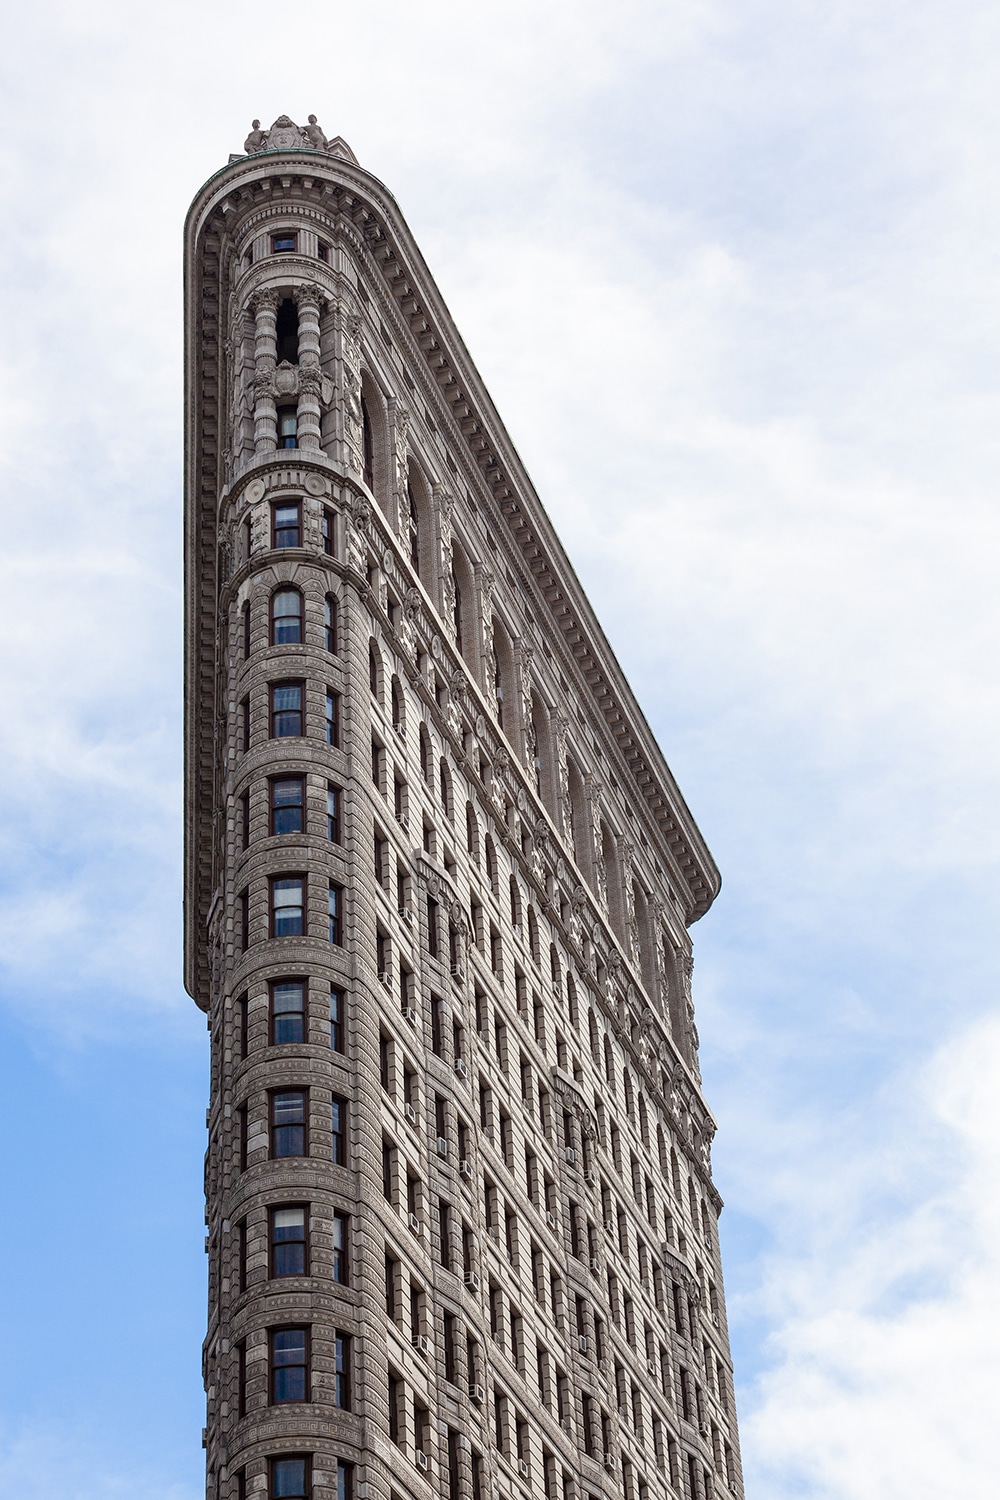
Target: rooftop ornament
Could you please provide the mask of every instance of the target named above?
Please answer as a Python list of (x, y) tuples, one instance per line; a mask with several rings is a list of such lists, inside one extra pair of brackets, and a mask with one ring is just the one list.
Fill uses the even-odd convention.
[(251, 130), (244, 144), (244, 152), (248, 157), (268, 152), (310, 150), (332, 155), (357, 164), (356, 157), (342, 137), (328, 139), (319, 125), (315, 114), (310, 114), (306, 126), (299, 126), (286, 115), (279, 116), (268, 130), (263, 130), (259, 119), (253, 119)]

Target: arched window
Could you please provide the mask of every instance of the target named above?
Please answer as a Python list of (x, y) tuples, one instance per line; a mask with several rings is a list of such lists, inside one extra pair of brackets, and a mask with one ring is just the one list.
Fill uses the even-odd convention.
[(251, 649), (251, 606), (248, 598), (242, 608), (242, 636), (244, 661), (249, 660)]
[(416, 573), (420, 574), (420, 520), (416, 497), (413, 486), (412, 481), (407, 482), (407, 532), (410, 562)]
[(657, 1124), (657, 1152), (661, 1173), (666, 1181), (667, 1180), (669, 1171), (669, 1162), (666, 1149), (665, 1139), (662, 1126)]
[(275, 645), (302, 643), (302, 597), (297, 589), (280, 589), (271, 596), (271, 642)]
[(475, 605), (475, 589), (473, 573), (465, 552), (457, 541), (452, 544), (452, 576), (454, 592), (453, 619), (457, 649), (466, 659), (478, 680), (480, 674), (478, 655), (478, 635)]
[(293, 364), (298, 364), (299, 323), (298, 307), (292, 298), (288, 297), (283, 299), (277, 310), (276, 319), (276, 359), (278, 363), (287, 362)]
[(615, 1075), (613, 1053), (612, 1045), (609, 1037), (605, 1036), (604, 1043), (604, 1065), (605, 1077), (607, 1082), (614, 1091), (615, 1086)]
[(453, 807), (451, 775), (444, 757), (442, 757), (439, 764), (440, 797), (443, 809), (449, 820), (453, 820)]
[(591, 1052), (595, 1065), (600, 1066), (600, 1047), (598, 1026), (593, 1009), (591, 1008), (588, 1013), (589, 1040)]
[(391, 685), (391, 711), (393, 728), (402, 736), (405, 732), (405, 720), (404, 699), (399, 679), (394, 676)]
[(619, 939), (624, 939), (624, 927), (621, 908), (621, 889), (619, 879), (617, 847), (613, 836), (606, 824), (602, 820), (601, 827), (601, 852), (604, 865), (608, 909), (612, 926)]
[(632, 1083), (630, 1074), (627, 1068), (623, 1071), (623, 1080), (626, 1110), (630, 1119), (634, 1119), (634, 1100)]
[(648, 1117), (646, 1104), (644, 1096), (640, 1090), (638, 1097), (638, 1105), (640, 1136), (644, 1146), (649, 1148), (649, 1138)]
[(333, 595), (327, 593), (324, 603), (324, 646), (327, 652), (335, 655), (338, 649), (337, 632), (337, 601)]
[(658, 1001), (656, 986), (656, 969), (649, 899), (637, 880), (633, 880), (633, 894), (640, 967), (644, 985), (648, 994)]
[(374, 492), (375, 484), (375, 453), (373, 429), (368, 405), (365, 395), (362, 393), (361, 400), (363, 454), (363, 478), (370, 491)]
[(421, 774), (426, 784), (430, 784), (431, 749), (429, 736), (425, 726), (421, 725), (419, 733), (419, 757)]
[(561, 991), (561, 968), (557, 949), (554, 943), (550, 945), (550, 976), (553, 987), (557, 993)]
[(382, 688), (383, 666), (381, 655), (374, 641), (369, 642), (369, 684), (372, 695), (380, 702), (382, 698)]
[(509, 637), (502, 623), (494, 616), (493, 623), (493, 636), (492, 687), (495, 709), (499, 726), (512, 741), (516, 731), (516, 721), (514, 689), (513, 652)]
[(536, 964), (540, 964), (540, 948), (537, 922), (533, 906), (529, 904), (527, 911), (528, 939), (531, 955)]
[(583, 779), (579, 769), (572, 757), (567, 758), (567, 775), (569, 802), (567, 830), (576, 862), (584, 877), (589, 880), (592, 876), (591, 861), (592, 844), (587, 814), (587, 806)]
[(485, 869), (491, 890), (497, 893), (497, 867), (495, 847), (491, 836), (487, 834), (484, 845), (485, 855)]
[(479, 860), (479, 826), (475, 811), (471, 802), (466, 803), (466, 829), (467, 851), (478, 866)]
[(520, 928), (521, 922), (521, 898), (520, 891), (515, 874), (511, 873), (509, 881), (509, 886), (511, 921), (515, 928)]

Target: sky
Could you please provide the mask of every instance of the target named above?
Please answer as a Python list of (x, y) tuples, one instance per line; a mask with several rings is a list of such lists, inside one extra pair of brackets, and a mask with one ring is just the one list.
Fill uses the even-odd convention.
[(722, 895), (695, 929), (695, 991), (706, 1093), (720, 1125), (714, 1151), (748, 1500), (927, 1500), (996, 1488), (992, 1428), (1000, 1367), (1000, 1007), (997, 996), (997, 647), (1000, 9), (974, 0), (573, 0), (415, 0), (310, 9), (180, 0), (168, 7), (40, 2), (11, 8), (4, 23), (0, 254), (8, 334), (0, 346), (3, 587), (0, 593), (0, 756), (0, 1106), (7, 1149), (6, 1228), (0, 1247), (0, 1495), (26, 1500), (196, 1500), (202, 1491), (200, 1352), (205, 1302), (201, 1181), (208, 1036), (181, 983), (181, 230), (187, 203), (260, 118), (319, 116), (395, 194), (723, 871)]

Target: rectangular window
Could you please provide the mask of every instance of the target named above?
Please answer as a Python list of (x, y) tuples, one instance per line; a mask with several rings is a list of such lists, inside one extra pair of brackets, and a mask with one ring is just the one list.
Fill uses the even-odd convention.
[(337, 654), (337, 602), (335, 596), (327, 594), (324, 603), (324, 647), (329, 654)]
[(271, 1012), (271, 1040), (274, 1045), (303, 1042), (305, 1038), (305, 1005), (306, 985), (304, 980), (277, 980), (270, 983)]
[(239, 896), (240, 920), (240, 931), (239, 935), (241, 950), (245, 952), (249, 946), (249, 890), (245, 889)]
[(334, 1404), (345, 1410), (351, 1410), (351, 1381), (350, 1377), (351, 1337), (338, 1330), (335, 1334)]
[(304, 794), (302, 777), (274, 778), (270, 781), (270, 809), (271, 835), (279, 835), (301, 833), (303, 829)]
[(271, 1111), (271, 1158), (302, 1156), (307, 1155), (307, 1090), (292, 1090), (272, 1093), (270, 1097)]
[(438, 957), (439, 946), (438, 923), (438, 903), (432, 896), (427, 895), (427, 907), (428, 955), (433, 958)]
[(239, 797), (241, 847), (244, 852), (248, 849), (250, 840), (250, 801), (249, 792), (245, 792)]
[(270, 1330), (269, 1341), (271, 1387), (270, 1399), (271, 1404), (309, 1401), (308, 1328), (278, 1328)]
[(353, 1500), (353, 1465), (338, 1459), (336, 1475), (336, 1500)]
[(270, 878), (271, 900), (271, 938), (304, 935), (304, 915), (305, 877), (300, 875), (290, 875)]
[(388, 1420), (390, 1441), (398, 1445), (401, 1437), (400, 1424), (400, 1400), (402, 1388), (402, 1383), (400, 1378), (390, 1367), (388, 1375)]
[(270, 1273), (272, 1278), (291, 1276), (302, 1276), (308, 1274), (307, 1237), (307, 1225), (308, 1211), (305, 1205), (278, 1207), (270, 1209)]
[[(272, 512), (273, 524), (273, 535), (272, 544), (274, 548), (299, 547), (301, 534), (300, 507), (298, 502), (283, 502), (273, 506)], [(279, 446), (296, 446), (282, 444), (279, 437)], [(296, 429), (292, 427), (293, 435)]]
[(238, 1291), (243, 1292), (247, 1287), (247, 1224), (245, 1219), (240, 1221), (237, 1227), (238, 1255)]
[(325, 698), (325, 740), (327, 744), (335, 747), (339, 746), (339, 697), (332, 689), (327, 688)]
[(327, 783), (327, 840), (340, 844), (341, 840), (340, 813), (341, 801), (341, 789), (332, 783)]
[(344, 1286), (350, 1283), (349, 1263), (349, 1218), (346, 1214), (335, 1212), (333, 1216), (333, 1279)]
[(248, 1161), (248, 1104), (242, 1104), (237, 1111), (239, 1168), (241, 1172), (246, 1170)]
[(331, 1100), (332, 1161), (336, 1164), (345, 1165), (347, 1158), (347, 1103), (344, 1098), (334, 1095)]
[(241, 728), (242, 750), (244, 754), (250, 749), (251, 729), (250, 698), (247, 694), (241, 701)]
[(304, 731), (303, 699), (304, 691), (302, 682), (283, 682), (271, 685), (271, 737), (301, 737)]
[(342, 922), (343, 888), (331, 881), (328, 888), (328, 916), (329, 938), (330, 943), (338, 946), (342, 946)]
[(271, 247), (272, 253), (294, 253), (297, 246), (297, 237), (295, 233), (287, 231), (271, 235)]
[(269, 1500), (308, 1500), (311, 1493), (311, 1458), (307, 1456), (274, 1458), (270, 1460), (270, 1489)]
[(330, 1021), (331, 1033), (330, 1040), (331, 1050), (340, 1053), (345, 1051), (344, 1008), (345, 999), (342, 991), (331, 985), (330, 996)]
[[(333, 555), (334, 545), (334, 520), (333, 513), (328, 509), (324, 507), (321, 518), (321, 531), (323, 550), (326, 555)], [(327, 646), (328, 650), (333, 648)]]

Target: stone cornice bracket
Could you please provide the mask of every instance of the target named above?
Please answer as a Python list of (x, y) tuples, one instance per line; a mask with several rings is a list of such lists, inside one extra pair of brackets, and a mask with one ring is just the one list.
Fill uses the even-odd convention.
[(558, 1067), (553, 1067), (550, 1076), (555, 1090), (565, 1105), (572, 1109), (581, 1126), (581, 1130), (585, 1138), (592, 1140), (599, 1138), (595, 1118), (575, 1080)]

